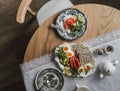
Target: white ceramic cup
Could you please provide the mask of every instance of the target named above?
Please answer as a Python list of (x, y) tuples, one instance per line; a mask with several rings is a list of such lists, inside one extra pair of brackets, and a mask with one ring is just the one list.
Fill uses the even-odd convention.
[(76, 91), (90, 91), (88, 87), (84, 85), (80, 86), (77, 84), (76, 85), (77, 88)]

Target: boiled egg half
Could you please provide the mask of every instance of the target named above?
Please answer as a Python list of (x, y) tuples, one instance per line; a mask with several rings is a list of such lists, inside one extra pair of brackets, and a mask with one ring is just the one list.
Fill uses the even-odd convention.
[(85, 76), (85, 72), (86, 73), (84, 68), (83, 65), (82, 66), (78, 68), (78, 74), (83, 77)]
[(70, 52), (72, 48), (70, 47), (72, 46), (66, 45), (63, 46), (63, 50), (66, 54), (69, 50)]
[(93, 67), (91, 63), (87, 63), (89, 64), (85, 64), (85, 70), (89, 72), (92, 68)]
[(69, 58), (73, 56), (74, 56), (74, 52), (72, 51), (68, 51), (67, 54), (68, 59)]

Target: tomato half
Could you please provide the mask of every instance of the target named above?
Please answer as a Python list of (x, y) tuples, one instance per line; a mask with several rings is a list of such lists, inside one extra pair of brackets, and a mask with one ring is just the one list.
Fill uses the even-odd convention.
[(75, 22), (75, 19), (71, 17), (72, 18), (68, 18), (65, 22), (64, 27), (65, 25), (65, 29), (70, 29)]

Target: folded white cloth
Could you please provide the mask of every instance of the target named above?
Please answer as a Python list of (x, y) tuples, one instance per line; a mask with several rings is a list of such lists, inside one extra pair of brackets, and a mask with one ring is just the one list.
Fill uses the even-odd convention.
[[(65, 80), (64, 83), (65, 81), (62, 91), (75, 91), (76, 87), (74, 86), (77, 84), (81, 85), (85, 85), (89, 87), (90, 89), (90, 91), (120, 91), (120, 69), (120, 63), (119, 58), (120, 60), (120, 30), (116, 30), (118, 31), (114, 31), (93, 39), (83, 42), (83, 44), (89, 47), (92, 53), (94, 58), (95, 58), (95, 62), (96, 66), (101, 62), (105, 61), (118, 60), (119, 62), (119, 64), (116, 67), (117, 70), (116, 70), (115, 74), (106, 77), (102, 79), (99, 78), (99, 72), (97, 68), (95, 72), (93, 75), (92, 75), (88, 77), (83, 79), (84, 78), (73, 78), (65, 76), (64, 75)], [(34, 79), (37, 72), (42, 70), (46, 68), (54, 68), (59, 70), (58, 66), (57, 65), (54, 61), (54, 58), (53, 53), (42, 56), (42, 57), (34, 59), (27, 63), (20, 64), (23, 75), (24, 81), (26, 88), (27, 91), (35, 91), (34, 83)], [(107, 45), (112, 45), (114, 48), (114, 52), (112, 54), (108, 55), (104, 55), (98, 56), (94, 54), (95, 50), (98, 48), (102, 48)]]

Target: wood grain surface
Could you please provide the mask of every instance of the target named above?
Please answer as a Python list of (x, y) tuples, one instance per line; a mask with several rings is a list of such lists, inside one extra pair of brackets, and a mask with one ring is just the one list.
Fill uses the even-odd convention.
[(114, 8), (108, 6), (97, 4), (85, 4), (81, 5), (74, 6), (71, 8), (76, 8), (83, 12), (84, 13), (86, 17), (88, 22), (87, 27), (87, 29), (84, 35), (80, 38), (73, 41), (65, 41), (64, 39), (60, 38), (58, 34), (57, 34), (55, 29), (50, 28), (50, 25), (55, 22), (56, 17), (60, 14), (58, 13), (56, 14), (51, 17), (40, 26), (33, 35), (29, 43), (25, 53), (24, 62), (30, 61), (30, 59), (37, 58), (45, 54), (47, 54), (54, 51), (55, 47), (56, 47), (60, 44), (64, 42), (80, 42), (102, 35), (111, 31), (113, 31), (120, 28), (120, 11)]
[[(32, 17), (28, 14), (26, 16), (25, 23), (23, 24), (17, 24), (16, 21), (16, 15), (20, 4), (22, 0), (0, 0), (0, 74), (0, 91), (26, 91), (24, 85), (24, 83), (22, 75), (20, 69), (19, 64), (23, 62), (24, 53), (30, 39), (35, 31), (38, 27), (38, 24), (37, 19)], [(94, 3), (107, 5), (115, 8), (120, 9), (120, 0), (71, 0), (74, 5), (79, 4), (87, 4)], [(37, 12), (43, 5), (49, 1), (50, 0), (33, 0), (31, 4), (31, 8)]]

